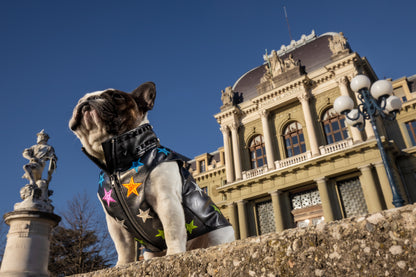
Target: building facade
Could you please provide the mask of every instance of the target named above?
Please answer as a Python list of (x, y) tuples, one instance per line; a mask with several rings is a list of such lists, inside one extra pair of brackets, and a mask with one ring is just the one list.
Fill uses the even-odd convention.
[[(348, 42), (342, 33), (328, 33), (318, 36), (313, 32), (309, 35), (303, 35), (301, 39), (264, 55), (261, 65), (248, 71), (231, 86), (222, 91), (220, 112), (215, 115), (223, 136), (223, 147), (212, 153), (205, 153), (190, 161), (192, 172), (199, 185), (211, 196), (234, 227), (238, 238), (243, 238), (295, 227), (302, 227), (392, 208), (392, 194), (371, 124), (367, 122), (364, 132), (345, 124), (345, 118), (334, 111), (333, 104), (338, 96), (347, 95), (359, 102), (358, 97), (349, 89), (349, 81), (358, 74), (366, 74), (373, 82), (378, 79), (367, 59), (352, 51)], [(402, 99), (402, 109), (395, 121), (385, 121), (378, 119), (377, 126), (394, 172), (394, 178), (405, 203), (413, 203), (416, 199), (416, 75), (408, 78), (404, 77), (393, 81), (394, 94)]]

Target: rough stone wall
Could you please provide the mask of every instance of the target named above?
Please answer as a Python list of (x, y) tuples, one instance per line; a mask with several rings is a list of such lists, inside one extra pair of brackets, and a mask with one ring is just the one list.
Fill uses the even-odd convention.
[(254, 237), (215, 247), (192, 251), (181, 254), (132, 263), (127, 265), (89, 273), (76, 275), (77, 277), (142, 276), (267, 276), (389, 276), (416, 276), (416, 205), (409, 205), (404, 207), (380, 212), (362, 217), (357, 217), (323, 224), (305, 229), (291, 229), (278, 233), (271, 233), (258, 237)]

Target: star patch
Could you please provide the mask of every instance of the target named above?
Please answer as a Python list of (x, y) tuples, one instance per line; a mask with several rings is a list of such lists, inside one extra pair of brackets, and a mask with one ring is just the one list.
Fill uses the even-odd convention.
[(149, 219), (153, 218), (150, 214), (149, 216), (150, 209), (148, 209), (145, 211), (144, 211), (140, 209), (139, 210), (139, 215), (138, 213), (137, 217), (140, 217), (143, 221), (144, 224), (148, 218)]
[(105, 188), (104, 189), (105, 194), (102, 199), (106, 201), (107, 201), (108, 207), (109, 207), (111, 202), (117, 202), (111, 197), (112, 191), (112, 189), (109, 189), (111, 190), (107, 192)]
[(158, 153), (164, 153), (166, 156), (171, 152), (165, 148), (158, 148), (157, 147)]
[(195, 190), (199, 192), (202, 197), (203, 195), (203, 191), (195, 182), (191, 182), (195, 185)]
[(221, 212), (217, 206), (213, 204), (211, 205), (214, 209), (214, 210), (221, 214)]
[(137, 191), (137, 188), (141, 185), (143, 184), (141, 183), (135, 183), (133, 177), (131, 177), (130, 182), (129, 184), (124, 184), (122, 185), (128, 189), (127, 193), (127, 197), (129, 197), (131, 193), (133, 193), (137, 195), (138, 197), (139, 195)]
[(194, 225), (194, 220), (192, 220), (189, 224), (185, 223), (186, 229), (189, 233), (190, 234), (192, 234), (192, 230), (197, 228), (199, 227)]
[(158, 228), (158, 234), (154, 237), (160, 237), (165, 240), (165, 235), (163, 230), (159, 230)]
[(139, 158), (138, 160), (132, 163), (132, 167), (129, 169), (135, 169), (136, 173), (138, 173), (139, 166), (140, 167), (144, 165), (140, 160)]
[(99, 184), (101, 188), (102, 186), (104, 181), (105, 181), (104, 177), (104, 173), (101, 173), (99, 177), (100, 179), (99, 180)]
[(146, 244), (144, 241), (136, 238), (133, 238), (141, 244), (141, 245), (145, 246)]

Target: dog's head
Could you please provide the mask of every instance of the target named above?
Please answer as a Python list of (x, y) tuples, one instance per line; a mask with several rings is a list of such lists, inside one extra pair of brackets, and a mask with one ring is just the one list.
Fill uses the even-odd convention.
[(82, 97), (74, 109), (72, 117), (69, 122), (69, 127), (77, 136), (88, 153), (93, 156), (104, 162), (104, 156), (101, 144), (112, 137), (117, 136), (137, 127), (142, 124), (147, 122), (147, 112), (153, 108), (156, 92), (155, 83), (148, 82), (141, 85), (130, 93), (117, 90), (111, 89), (89, 93)]

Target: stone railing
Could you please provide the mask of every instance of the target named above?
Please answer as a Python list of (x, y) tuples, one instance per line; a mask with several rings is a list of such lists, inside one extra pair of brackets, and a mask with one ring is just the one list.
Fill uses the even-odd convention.
[(275, 161), (275, 163), (276, 169), (283, 168), (300, 163), (306, 161), (312, 157), (311, 152), (312, 151), (307, 151), (307, 152), (282, 160)]
[(263, 174), (268, 172), (268, 168), (267, 165), (264, 165), (264, 166), (257, 168), (246, 171), (243, 171), (242, 174), (243, 180), (255, 177)]
[(328, 154), (339, 151), (344, 150), (353, 146), (353, 140), (350, 138), (332, 144), (321, 146), (319, 147), (321, 155)]
[(78, 277), (151, 276), (188, 276), (192, 277), (207, 276), (225, 277), (234, 276), (371, 276), (416, 276), (416, 205), (409, 205), (404, 207), (380, 212), (370, 215), (325, 223), (303, 229), (289, 229), (279, 233), (272, 233), (206, 249), (201, 249), (170, 256), (132, 263), (126, 265), (89, 273), (74, 275)]

